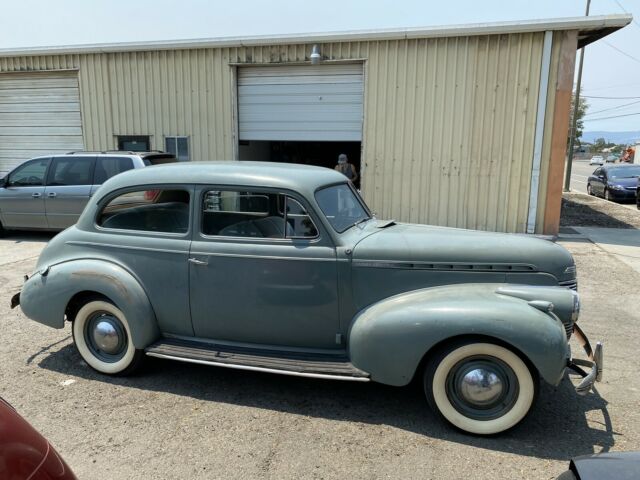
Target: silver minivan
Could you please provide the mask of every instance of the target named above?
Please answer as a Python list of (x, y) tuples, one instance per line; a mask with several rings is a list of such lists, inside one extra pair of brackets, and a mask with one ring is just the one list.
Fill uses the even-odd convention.
[(172, 154), (161, 152), (72, 152), (67, 154), (38, 157), (27, 161), (18, 166), (0, 181), (0, 234), (5, 230), (39, 230), (58, 231), (75, 224), (89, 199), (105, 180), (123, 171), (155, 164), (175, 162), (176, 158)]

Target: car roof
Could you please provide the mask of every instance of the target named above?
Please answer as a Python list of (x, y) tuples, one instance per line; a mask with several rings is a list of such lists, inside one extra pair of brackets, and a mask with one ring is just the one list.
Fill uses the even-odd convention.
[(122, 188), (138, 185), (169, 184), (200, 184), (246, 186), (253, 187), (268, 187), (292, 190), (307, 194), (313, 194), (317, 188), (331, 184), (346, 183), (347, 179), (344, 175), (332, 169), (314, 166), (286, 163), (242, 161), (217, 161), (215, 162), (181, 162), (152, 166), (142, 169), (130, 170), (109, 179), (100, 190), (102, 194)]

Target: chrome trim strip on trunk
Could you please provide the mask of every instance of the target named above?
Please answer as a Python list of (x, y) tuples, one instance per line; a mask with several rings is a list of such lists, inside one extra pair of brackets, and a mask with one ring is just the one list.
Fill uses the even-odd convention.
[(358, 377), (324, 374), (295, 372), (293, 371), (268, 368), (225, 363), (210, 362), (205, 360), (192, 359), (188, 358), (150, 352), (146, 352), (146, 355), (161, 358), (185, 362), (205, 365), (222, 367), (241, 370), (255, 371), (267, 373), (281, 374), (285, 375), (303, 377), (320, 379), (337, 380), (363, 382), (369, 382), (371, 378), (365, 377)]

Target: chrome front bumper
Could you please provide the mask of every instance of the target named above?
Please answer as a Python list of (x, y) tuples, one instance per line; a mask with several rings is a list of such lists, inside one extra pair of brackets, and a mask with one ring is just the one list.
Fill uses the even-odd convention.
[[(592, 349), (590, 342), (579, 326), (575, 323), (573, 332), (576, 339), (579, 341), (588, 357), (588, 360), (571, 358), (568, 362), (569, 368), (583, 377), (582, 381), (576, 386), (576, 392), (580, 395), (585, 395), (589, 392), (596, 381), (601, 382), (603, 370), (603, 344), (597, 341), (595, 349)], [(582, 367), (590, 368), (591, 372), (586, 372)]]

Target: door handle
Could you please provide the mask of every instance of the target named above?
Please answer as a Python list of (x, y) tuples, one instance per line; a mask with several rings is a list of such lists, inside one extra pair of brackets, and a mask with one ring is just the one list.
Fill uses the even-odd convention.
[(194, 258), (189, 258), (188, 261), (189, 262), (195, 265), (205, 266), (208, 265), (208, 261), (205, 261)]
[(49, 192), (48, 195), (49, 198), (55, 198), (57, 195), (57, 193), (55, 192)]
[(32, 194), (32, 197), (35, 198), (40, 198), (42, 196), (41, 193), (36, 192)]

